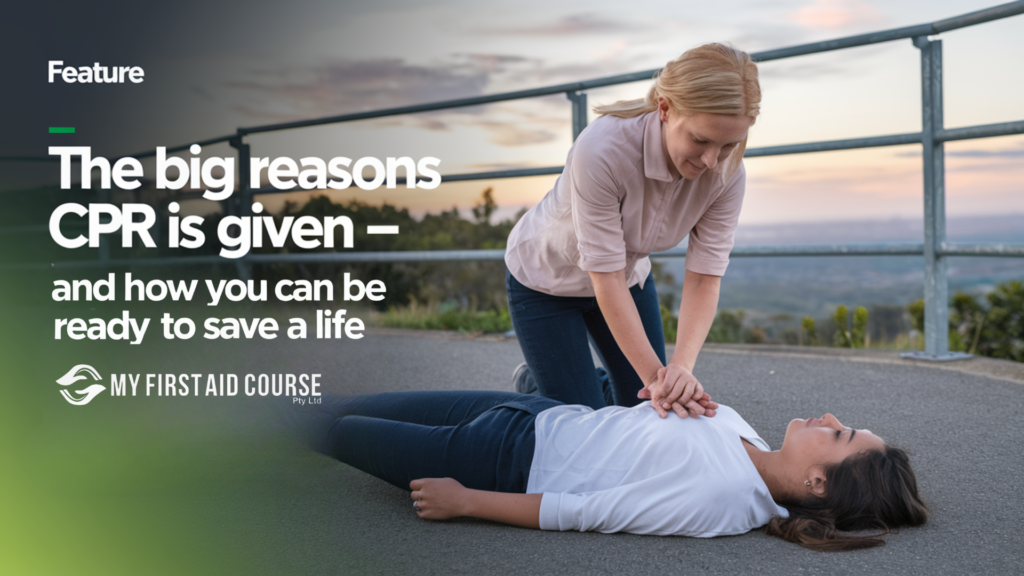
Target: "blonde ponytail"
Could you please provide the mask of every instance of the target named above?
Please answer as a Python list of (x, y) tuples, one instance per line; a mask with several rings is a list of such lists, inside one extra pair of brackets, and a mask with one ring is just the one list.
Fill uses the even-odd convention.
[[(667, 64), (655, 77), (655, 81), (645, 98), (616, 102), (612, 104), (594, 106), (593, 111), (598, 114), (629, 118), (657, 110), (659, 96), (664, 97), (675, 111), (688, 115), (702, 113), (747, 116), (754, 122), (759, 114), (761, 96), (757, 66), (747, 53), (719, 43), (709, 43), (689, 50)], [(722, 163), (719, 170), (727, 182), (738, 168), (746, 147), (746, 138), (733, 151), (727, 161)]]

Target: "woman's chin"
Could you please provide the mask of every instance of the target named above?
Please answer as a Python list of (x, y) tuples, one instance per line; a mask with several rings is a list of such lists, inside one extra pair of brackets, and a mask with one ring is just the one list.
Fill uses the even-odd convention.
[(804, 419), (792, 419), (787, 427), (785, 436), (789, 438), (791, 431), (798, 428), (807, 421)]
[(701, 176), (705, 170), (698, 168), (688, 161), (684, 165), (680, 171), (683, 177), (689, 180), (694, 180)]

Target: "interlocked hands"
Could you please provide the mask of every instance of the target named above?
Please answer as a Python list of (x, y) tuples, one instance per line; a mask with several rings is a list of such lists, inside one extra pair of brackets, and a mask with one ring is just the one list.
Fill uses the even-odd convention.
[(669, 409), (673, 410), (680, 418), (685, 418), (689, 415), (695, 417), (700, 415), (711, 417), (715, 415), (718, 404), (713, 402), (700, 383), (689, 370), (678, 364), (670, 363), (665, 367), (659, 369), (655, 380), (638, 393), (638, 397), (642, 399), (651, 399), (654, 408), (662, 418), (667, 417)]

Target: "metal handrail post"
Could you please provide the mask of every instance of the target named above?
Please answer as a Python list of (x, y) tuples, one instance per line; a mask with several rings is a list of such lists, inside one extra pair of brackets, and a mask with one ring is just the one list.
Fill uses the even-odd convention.
[[(251, 216), (252, 202), (252, 189), (250, 181), (250, 146), (242, 140), (243, 136), (240, 132), (236, 137), (229, 140), (229, 145), (237, 150), (238, 160), (238, 192), (233, 199), (229, 200), (229, 204), (235, 204), (234, 212), (240, 216)], [(251, 265), (245, 261), (241, 259), (235, 261), (235, 265), (239, 278), (243, 280), (250, 280), (252, 276)]]
[(566, 93), (567, 98), (572, 102), (572, 119), (573, 141), (575, 141), (588, 124), (587, 95), (585, 91), (571, 91)]
[(944, 143), (936, 138), (936, 133), (944, 129), (942, 77), (942, 40), (929, 40), (925, 35), (913, 38), (914, 45), (921, 50), (922, 124), (922, 156), (924, 187), (924, 252), (925, 274), (924, 292), (925, 312), (924, 341), (925, 347), (923, 353), (909, 353), (902, 356), (934, 360), (953, 360), (963, 358), (964, 354), (950, 353), (948, 337), (948, 295), (947, 258), (941, 253), (945, 240), (945, 202)]

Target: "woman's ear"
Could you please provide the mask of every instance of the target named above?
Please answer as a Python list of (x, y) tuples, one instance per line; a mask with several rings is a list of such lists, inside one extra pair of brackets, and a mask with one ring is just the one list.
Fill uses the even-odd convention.
[(666, 122), (668, 120), (667, 116), (668, 116), (669, 105), (667, 101), (664, 96), (658, 96), (658, 109), (659, 117), (662, 122)]
[(823, 468), (819, 466), (813, 466), (807, 470), (807, 478), (805, 481), (805, 488), (817, 497), (824, 497), (827, 491), (826, 488), (826, 483), (825, 472)]

